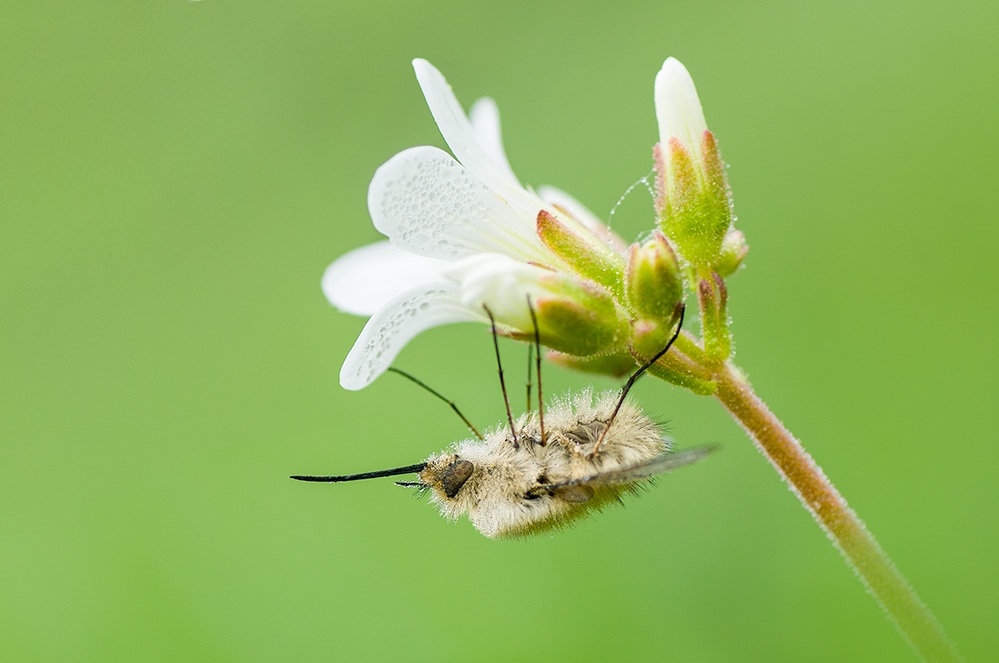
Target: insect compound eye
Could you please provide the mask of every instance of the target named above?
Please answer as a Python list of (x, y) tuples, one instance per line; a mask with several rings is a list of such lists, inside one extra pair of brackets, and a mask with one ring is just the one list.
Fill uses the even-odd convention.
[(468, 460), (458, 459), (451, 463), (443, 472), (441, 478), (442, 485), (445, 495), (449, 498), (454, 498), (459, 491), (474, 471), (474, 464)]

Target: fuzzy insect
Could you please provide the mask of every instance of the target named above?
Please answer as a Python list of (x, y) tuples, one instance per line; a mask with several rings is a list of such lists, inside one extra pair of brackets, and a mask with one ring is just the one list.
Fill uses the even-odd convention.
[(713, 450), (707, 446), (675, 452), (659, 425), (625, 397), (639, 375), (668, 351), (679, 332), (684, 310), (680, 308), (676, 333), (661, 352), (632, 375), (621, 392), (606, 392), (595, 396), (590, 389), (561, 398), (547, 412), (541, 408), (539, 353), (539, 410), (526, 413), (515, 422), (510, 414), (501, 365), (500, 380), (507, 406), (508, 424), (481, 436), (451, 401), (404, 372), (395, 370), (449, 404), (475, 433), (478, 439), (466, 439), (416, 465), (353, 475), (291, 477), (302, 481), (339, 482), (412, 473), (418, 473), (418, 481), (398, 483), (427, 491), (444, 516), (453, 521), (466, 514), (479, 532), (491, 538), (527, 535), (558, 528), (642, 488), (651, 477), (700, 460)]

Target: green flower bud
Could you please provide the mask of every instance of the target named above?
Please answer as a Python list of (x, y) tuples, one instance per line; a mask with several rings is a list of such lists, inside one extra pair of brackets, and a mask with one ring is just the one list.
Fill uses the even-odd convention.
[(728, 327), (727, 304), (727, 290), (723, 280), (717, 273), (712, 273), (709, 278), (701, 279), (697, 288), (701, 314), (702, 335), (705, 353), (711, 358), (718, 360), (727, 360), (731, 353), (731, 339)]
[(726, 278), (732, 275), (741, 267), (742, 263), (748, 252), (749, 247), (742, 232), (731, 228), (723, 241), (719, 258), (715, 270), (722, 278)]
[(658, 322), (646, 319), (639, 319), (632, 322), (632, 332), (631, 345), (633, 353), (640, 357), (650, 358), (662, 350), (672, 335), (672, 328)]
[(589, 373), (620, 377), (633, 373), (637, 365), (631, 354), (621, 352), (581, 357), (553, 351), (548, 351), (547, 356), (549, 361), (573, 370)]
[(688, 72), (677, 60), (669, 58), (656, 78), (655, 99), (661, 140), (654, 150), (656, 168), (657, 202), (660, 226), (685, 260), (697, 268), (713, 269), (719, 260), (722, 242), (732, 222), (732, 213), (725, 167), (720, 157), (714, 136), (707, 128), (696, 91)]
[[(563, 291), (561, 296), (540, 297), (535, 305), (541, 341), (550, 348), (568, 354), (583, 357), (611, 351), (622, 346), (627, 336), (628, 323), (621, 315), (610, 294), (595, 284), (580, 281), (570, 283), (562, 282)], [(564, 279), (563, 275), (553, 275), (554, 278)]]
[[(723, 240), (731, 224), (732, 217), (723, 170), (719, 176), (707, 177), (708, 173), (703, 164), (695, 164), (686, 148), (673, 137), (667, 145), (665, 155), (660, 144), (655, 147), (657, 195), (660, 227), (676, 246), (683, 258), (696, 267), (713, 268), (719, 259)], [(713, 139), (704, 141), (713, 145)], [(711, 132), (705, 132), (707, 138)]]
[(672, 322), (676, 305), (683, 297), (682, 275), (676, 255), (663, 234), (656, 230), (652, 238), (643, 245), (634, 244), (630, 247), (625, 276), (626, 292), (629, 304), (637, 317), (649, 319), (670, 326)]
[(595, 235), (579, 223), (571, 227), (543, 208), (537, 215), (536, 230), (539, 237), (550, 250), (565, 261), (571, 268), (581, 275), (613, 290), (619, 290), (624, 266), (624, 259), (609, 247)]

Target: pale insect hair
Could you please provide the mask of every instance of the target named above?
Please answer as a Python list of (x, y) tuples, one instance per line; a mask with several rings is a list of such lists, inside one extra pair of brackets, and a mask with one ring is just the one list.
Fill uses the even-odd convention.
[[(704, 458), (714, 447), (700, 447), (674, 452), (670, 441), (662, 435), (661, 427), (625, 398), (639, 377), (667, 353), (682, 330), (684, 304), (678, 304), (674, 314), (676, 329), (665, 346), (631, 375), (619, 393), (609, 392), (596, 395), (589, 389), (558, 399), (546, 414), (542, 393), (540, 333), (532, 301), (527, 302), (534, 328), (531, 348), (528, 354), (527, 411), (515, 421), (511, 410), (500, 354), (496, 321), (486, 306), (507, 422), (484, 435), (463, 415), (455, 403), (410, 374), (395, 368), (389, 370), (405, 377), (450, 406), (477, 438), (464, 440), (420, 463), (386, 470), (347, 475), (291, 477), (298, 480), (331, 483), (415, 473), (420, 480), (396, 482), (428, 492), (444, 516), (452, 520), (467, 514), (479, 531), (491, 538), (525, 535), (558, 528), (640, 489), (651, 477)], [(533, 356), (537, 379), (537, 410), (532, 410), (530, 366)]]

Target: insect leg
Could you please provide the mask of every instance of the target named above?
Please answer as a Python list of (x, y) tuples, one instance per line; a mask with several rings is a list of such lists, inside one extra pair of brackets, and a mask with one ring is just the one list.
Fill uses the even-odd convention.
[(534, 332), (534, 343), (536, 362), (536, 369), (538, 385), (538, 407), (540, 430), (541, 446), (546, 445), (546, 434), (544, 424), (544, 407), (542, 389), (541, 366), (541, 358), (540, 337), (536, 314), (529, 295), (527, 297), (527, 304), (531, 316)]
[(504, 402), (513, 439), (514, 448), (519, 448), (516, 432), (512, 418), (512, 414), (505, 384), (504, 374), (500, 357), (495, 319), (490, 309), (483, 303), (483, 308), (489, 317), (491, 324), (492, 335), (498, 369), (499, 379)]
[(481, 440), (485, 439), (482, 435), (457, 407), (455, 403), (410, 374), (394, 367), (389, 367), (388, 370), (398, 374), (408, 379), (424, 389), (449, 405), (453, 411), (457, 414), (471, 431)]
[(623, 388), (620, 396), (611, 417), (590, 454), (591, 457), (595, 456), (607, 434), (610, 427), (617, 415), (628, 393), (638, 378), (659, 359), (666, 354), (679, 335), (681, 330), (684, 317), (685, 305), (680, 303), (679, 308), (678, 320), (675, 332), (663, 349), (631, 375)]

